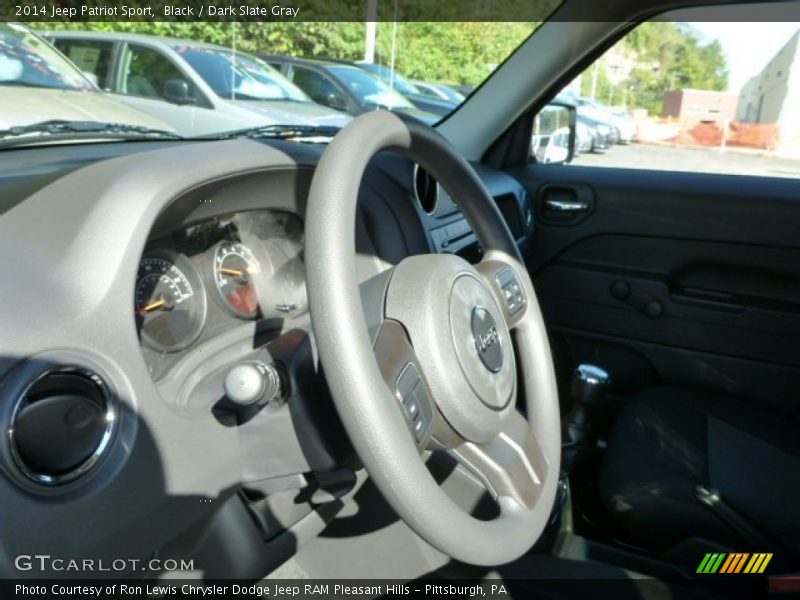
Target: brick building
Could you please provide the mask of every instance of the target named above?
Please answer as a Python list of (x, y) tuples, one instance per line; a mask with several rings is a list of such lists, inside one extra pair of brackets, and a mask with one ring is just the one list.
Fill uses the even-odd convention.
[(739, 99), (737, 95), (732, 93), (706, 90), (684, 89), (664, 92), (662, 104), (662, 117), (667, 117), (682, 121), (695, 122), (712, 122), (722, 125), (735, 119), (737, 107)]

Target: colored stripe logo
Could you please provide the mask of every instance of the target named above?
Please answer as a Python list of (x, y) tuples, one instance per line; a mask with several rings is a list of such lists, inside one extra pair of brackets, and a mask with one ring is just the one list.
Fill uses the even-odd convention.
[(753, 574), (762, 574), (773, 557), (773, 553), (707, 553), (704, 557), (697, 569), (695, 573), (706, 574), (736, 574), (740, 573)]

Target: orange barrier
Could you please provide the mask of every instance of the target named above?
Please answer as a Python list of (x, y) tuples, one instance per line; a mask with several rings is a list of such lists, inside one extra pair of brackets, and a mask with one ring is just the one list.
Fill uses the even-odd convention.
[(771, 150), (773, 150), (777, 147), (780, 135), (779, 124), (765, 124), (745, 123), (731, 122), (727, 136), (727, 144), (732, 145)]
[(776, 150), (780, 137), (780, 130), (778, 124), (770, 124), (730, 122), (726, 128), (721, 124), (706, 122), (678, 122), (667, 119), (649, 119), (639, 123), (639, 129), (638, 142), (665, 143), (680, 145), (722, 146), (724, 137), (724, 145), (766, 150)]

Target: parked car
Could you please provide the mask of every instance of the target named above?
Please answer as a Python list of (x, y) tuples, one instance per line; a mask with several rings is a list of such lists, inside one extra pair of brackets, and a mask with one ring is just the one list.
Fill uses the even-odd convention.
[(638, 129), (636, 122), (625, 110), (613, 110), (613, 122), (620, 132), (620, 138), (619, 143), (628, 144), (636, 140)]
[(589, 117), (579, 110), (576, 116), (576, 124), (585, 127), (591, 137), (591, 144), (588, 151), (594, 153), (604, 152), (612, 147), (616, 142), (617, 136), (614, 127), (605, 122), (596, 120)]
[(575, 144), (575, 153), (584, 153), (591, 152), (592, 150), (594, 139), (597, 135), (596, 130), (586, 123), (576, 117), (576, 122), (575, 133), (576, 137)]
[(397, 71), (386, 66), (373, 63), (359, 62), (355, 64), (380, 78), (384, 83), (397, 90), (401, 93), (420, 109), (440, 116), (444, 116), (450, 113), (458, 104), (450, 101), (433, 98), (423, 93), (410, 81)]
[(124, 102), (172, 124), (180, 134), (194, 136), (261, 125), (285, 124), (341, 127), (350, 120), (348, 116), (316, 103), (302, 91), (257, 57), (216, 45), (147, 35), (93, 32), (59, 31), (45, 34), (61, 51), (82, 69), (95, 74), (100, 86)]
[(458, 105), (466, 98), (463, 94), (447, 84), (421, 81), (412, 81), (413, 84), (421, 93), (430, 95), (432, 97), (454, 103)]
[(627, 144), (635, 140), (637, 129), (635, 121), (624, 111), (612, 109), (598, 100), (584, 97), (574, 97), (578, 108), (578, 112), (594, 120), (605, 123), (613, 128), (614, 138), (614, 143)]
[(399, 92), (390, 88), (379, 79), (363, 69), (343, 61), (335, 61), (260, 54), (261, 57), (314, 100), (323, 105), (352, 115), (356, 115), (378, 109), (385, 109), (409, 114), (429, 124), (433, 124), (439, 120), (438, 116), (420, 110)]
[(88, 77), (72, 64), (48, 42), (20, 23), (0, 23), (0, 129), (30, 125), (44, 121), (91, 121), (129, 125), (170, 131), (169, 125), (154, 117), (120, 103), (101, 91)]

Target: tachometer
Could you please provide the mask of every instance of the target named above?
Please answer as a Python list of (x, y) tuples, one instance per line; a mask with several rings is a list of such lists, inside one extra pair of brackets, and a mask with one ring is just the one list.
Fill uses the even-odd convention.
[(258, 293), (254, 280), (262, 271), (262, 265), (251, 248), (241, 242), (229, 241), (222, 241), (217, 246), (214, 252), (213, 266), (215, 287), (224, 306), (234, 314), (242, 318), (249, 319), (256, 318), (259, 313), (259, 302)]
[(140, 264), (137, 277), (134, 300), (137, 323), (142, 340), (152, 348), (165, 352), (172, 352), (185, 348), (197, 339), (204, 327), (206, 314), (206, 299), (200, 278), (188, 260), (181, 256), (168, 253), (160, 253), (144, 257)]

